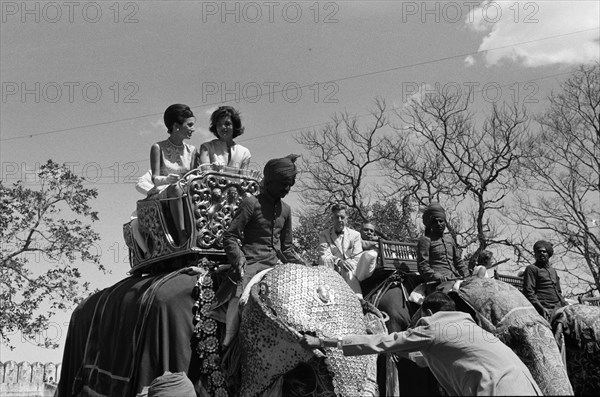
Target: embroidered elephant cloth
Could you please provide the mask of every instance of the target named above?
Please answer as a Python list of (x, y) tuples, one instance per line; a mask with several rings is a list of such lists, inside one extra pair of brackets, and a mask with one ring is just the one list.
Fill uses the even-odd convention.
[[(367, 327), (360, 302), (342, 278), (333, 270), (323, 266), (307, 267), (295, 264), (278, 265), (265, 276), (263, 280), (252, 286), (248, 301), (242, 312), (242, 322), (239, 335), (242, 354), (241, 358), (242, 376), (240, 396), (254, 396), (261, 393), (281, 376), (301, 363), (310, 361), (315, 355), (299, 345), (300, 332), (312, 332), (319, 336), (330, 337), (348, 334), (366, 333)], [(331, 373), (335, 395), (348, 397), (377, 395), (376, 372), (376, 356), (344, 357), (338, 349), (324, 348), (326, 365)]]

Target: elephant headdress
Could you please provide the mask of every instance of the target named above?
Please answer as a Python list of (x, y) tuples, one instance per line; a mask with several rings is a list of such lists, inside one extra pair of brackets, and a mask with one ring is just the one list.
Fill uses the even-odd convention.
[[(253, 396), (259, 394), (286, 372), (314, 357), (313, 353), (302, 348), (298, 342), (300, 332), (313, 332), (318, 336), (330, 337), (348, 334), (366, 334), (367, 325), (360, 302), (344, 280), (334, 270), (324, 267), (308, 267), (292, 264), (275, 266), (260, 282), (253, 286), (247, 303), (243, 311), (240, 331), (242, 377), (240, 396)], [(376, 395), (376, 356), (344, 357), (340, 350), (333, 348), (324, 348), (326, 365), (332, 376), (333, 387), (337, 396)]]

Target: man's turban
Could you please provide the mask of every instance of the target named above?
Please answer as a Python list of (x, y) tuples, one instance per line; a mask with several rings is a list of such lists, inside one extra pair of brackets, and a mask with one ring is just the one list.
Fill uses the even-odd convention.
[(148, 391), (148, 397), (170, 397), (174, 396), (189, 397), (195, 397), (196, 395), (193, 384), (184, 372), (172, 373), (167, 370), (164, 374), (154, 379), (150, 384)]
[(539, 240), (534, 244), (533, 248), (534, 252), (538, 250), (540, 248), (545, 248), (550, 258), (553, 254), (553, 246), (550, 242), (543, 240)]
[(425, 226), (430, 227), (432, 218), (434, 218), (446, 220), (446, 215), (445, 211), (442, 206), (438, 203), (431, 203), (426, 209), (423, 214), (422, 219)]
[(295, 154), (291, 154), (283, 158), (276, 159), (272, 159), (268, 161), (264, 168), (264, 180), (267, 182), (295, 177), (297, 172), (295, 164), (296, 159), (301, 156)]

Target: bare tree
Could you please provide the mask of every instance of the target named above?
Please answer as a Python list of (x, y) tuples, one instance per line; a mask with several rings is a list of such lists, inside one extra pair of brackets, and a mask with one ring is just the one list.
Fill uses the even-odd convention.
[(351, 228), (359, 229), (363, 221), (372, 221), (376, 223), (379, 230), (391, 239), (410, 240), (416, 238), (415, 227), (410, 216), (412, 210), (404, 197), (399, 195), (382, 195), (378, 187), (383, 181), (380, 169), (385, 135), (395, 132), (388, 121), (385, 101), (376, 98), (375, 107), (368, 116), (371, 123), (365, 126), (358, 123), (359, 116), (352, 116), (347, 113), (334, 115), (331, 122), (321, 130), (304, 132), (296, 139), (311, 152), (302, 163), (298, 185), (305, 208), (300, 212), (299, 224), (294, 230), (295, 242), (310, 260), (317, 260), (315, 247), (318, 243), (318, 232), (329, 226), (330, 219), (329, 206), (334, 203), (343, 203), (349, 208), (348, 213)]
[(371, 111), (373, 123), (365, 128), (359, 125), (358, 118), (347, 113), (337, 114), (332, 117), (332, 121), (320, 130), (303, 132), (296, 140), (310, 151), (309, 158), (305, 158), (300, 167), (302, 176), (297, 185), (304, 204), (321, 208), (326, 207), (334, 203), (343, 203), (358, 213), (359, 218), (368, 219), (365, 208), (373, 191), (374, 178), (369, 178), (376, 176), (377, 166), (381, 159), (380, 151), (386, 128), (389, 124), (386, 112), (386, 103), (381, 99), (377, 99), (375, 103), (375, 109)]
[(530, 156), (524, 162), (531, 191), (536, 193), (520, 196), (519, 205), (525, 215), (512, 217), (522, 225), (546, 232), (564, 253), (566, 269), (576, 280), (600, 290), (600, 84), (599, 63), (591, 66), (583, 66), (561, 85), (560, 92), (554, 92), (549, 96), (550, 107), (538, 120), (541, 127), (539, 133), (531, 138), (529, 145)]
[(382, 154), (385, 159), (387, 173), (397, 190), (391, 193), (402, 191), (411, 195), (419, 205), (424, 206), (433, 201), (439, 201), (453, 214), (464, 214), (453, 219), (449, 226), (449, 230), (461, 248), (475, 246), (475, 254), (493, 244), (510, 244), (494, 220), (497, 211), (504, 207), (506, 199), (513, 192), (516, 182), (515, 175), (522, 152), (522, 143), (527, 129), (528, 119), (524, 110), (512, 105), (492, 106), (489, 112), (479, 122), (470, 109), (471, 103), (469, 94), (437, 92), (412, 101), (398, 113), (404, 125), (404, 129), (398, 131), (397, 136), (386, 141)]

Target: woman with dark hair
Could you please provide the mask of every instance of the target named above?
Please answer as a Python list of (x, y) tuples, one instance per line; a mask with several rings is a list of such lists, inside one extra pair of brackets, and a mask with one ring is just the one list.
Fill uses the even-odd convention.
[(244, 131), (239, 112), (231, 106), (222, 106), (212, 113), (210, 121), (210, 131), (218, 138), (202, 144), (199, 151), (199, 165), (206, 164), (218, 164), (230, 167), (239, 168), (243, 169), (248, 168), (251, 158), (250, 151), (245, 147), (234, 142), (234, 138), (240, 136)]
[(181, 198), (183, 192), (182, 188), (178, 182), (192, 167), (196, 152), (195, 147), (184, 142), (185, 139), (190, 139), (194, 131), (195, 117), (189, 106), (181, 104), (173, 104), (167, 108), (164, 114), (164, 121), (169, 136), (166, 140), (155, 143), (151, 146), (150, 159), (153, 187), (148, 193), (148, 197), (168, 200), (177, 235), (177, 244), (183, 244), (187, 239), (183, 209)]

